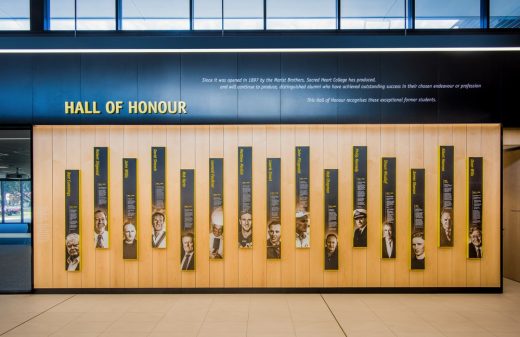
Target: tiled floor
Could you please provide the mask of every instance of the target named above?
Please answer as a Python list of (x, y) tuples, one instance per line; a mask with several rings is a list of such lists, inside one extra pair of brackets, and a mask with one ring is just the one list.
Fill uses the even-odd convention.
[(233, 295), (6, 295), (0, 296), (0, 336), (77, 336), (81, 337), (100, 336), (209, 336), (214, 337), (255, 336), (317, 336), (321, 337), (346, 336), (352, 337), (361, 336), (465, 337), (505, 337), (520, 336), (520, 284), (506, 279), (504, 294), (409, 295), (295, 294), (263, 295), (255, 294)]

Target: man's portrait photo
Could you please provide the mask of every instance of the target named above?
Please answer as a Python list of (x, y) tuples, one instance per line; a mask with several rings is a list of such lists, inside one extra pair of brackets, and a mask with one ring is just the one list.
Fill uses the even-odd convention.
[(66, 271), (80, 271), (80, 251), (79, 247), (80, 243), (80, 238), (79, 234), (75, 233), (71, 233), (66, 236)]
[(453, 247), (453, 239), (452, 234), (453, 230), (452, 215), (452, 211), (447, 209), (442, 209), (440, 216), (439, 243), (440, 247)]
[(309, 214), (301, 209), (296, 212), (296, 221), (295, 225), (296, 233), (296, 248), (310, 248), (310, 223)]
[(354, 230), (353, 247), (367, 247), (367, 211), (364, 209), (357, 209), (353, 211), (354, 226)]
[(242, 212), (239, 218), (238, 235), (238, 242), (240, 248), (252, 248), (252, 216), (250, 212)]
[(194, 237), (193, 233), (189, 232), (185, 232), (182, 236), (181, 241), (182, 241), (181, 260), (181, 270), (195, 270), (195, 264), (194, 241)]
[(383, 236), (382, 241), (382, 257), (385, 258), (395, 258), (396, 256), (396, 249), (393, 234), (393, 229), (391, 224), (386, 222), (384, 222), (382, 228), (383, 231), (382, 236)]
[(411, 269), (425, 269), (425, 247), (424, 232), (416, 232), (412, 234), (412, 248), (411, 265)]
[(156, 211), (152, 215), (152, 230), (153, 228), (152, 237), (152, 248), (166, 248), (166, 223), (164, 214)]
[(267, 259), (281, 259), (281, 225), (279, 221), (273, 221), (268, 224), (268, 229), (267, 234), (268, 232), (267, 247)]
[(210, 217), (211, 225), (209, 236), (209, 255), (210, 259), (223, 259), (223, 211), (221, 207), (219, 207), (214, 209)]
[(469, 258), (482, 258), (482, 232), (480, 228), (475, 226), (470, 228), (469, 233), (468, 255)]
[(329, 233), (326, 237), (325, 244), (325, 270), (338, 270), (338, 244), (337, 235), (333, 233)]
[(136, 228), (134, 224), (130, 222), (124, 224), (123, 231), (123, 259), (137, 259), (137, 250), (138, 248), (136, 236)]
[(108, 248), (109, 239), (107, 215), (105, 210), (97, 209), (94, 214), (94, 228), (95, 232), (94, 239), (96, 248)]

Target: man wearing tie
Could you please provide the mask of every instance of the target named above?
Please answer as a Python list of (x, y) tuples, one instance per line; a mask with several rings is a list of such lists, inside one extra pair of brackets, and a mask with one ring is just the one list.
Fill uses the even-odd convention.
[(478, 227), (471, 227), (469, 233), (469, 238), (470, 242), (468, 246), (468, 254), (469, 258), (482, 258), (482, 233), (480, 228)]
[(365, 209), (355, 209), (353, 215), (355, 227), (354, 236), (354, 240), (353, 247), (367, 247), (367, 213)]
[(95, 211), (94, 218), (94, 224), (95, 234), (94, 238), (95, 240), (96, 248), (108, 248), (108, 242), (107, 219), (107, 213), (103, 210), (100, 209)]
[(395, 247), (395, 243), (393, 237), (393, 232), (392, 225), (386, 222), (383, 225), (383, 229), (382, 250), (382, 257), (385, 258), (395, 258), (396, 256)]
[(182, 239), (182, 246), (183, 248), (181, 262), (181, 270), (194, 270), (195, 265), (194, 246), (194, 235), (188, 231), (187, 233), (183, 234)]

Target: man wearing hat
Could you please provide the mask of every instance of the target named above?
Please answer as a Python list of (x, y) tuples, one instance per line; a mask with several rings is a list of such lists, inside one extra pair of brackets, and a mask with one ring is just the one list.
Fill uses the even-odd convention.
[(302, 210), (298, 210), (296, 213), (296, 248), (309, 248), (310, 246), (309, 220), (309, 216), (306, 212)]
[(212, 213), (211, 218), (211, 231), (209, 235), (210, 237), (209, 243), (210, 255), (211, 259), (223, 259), (223, 211), (221, 207), (217, 207)]
[(354, 223), (355, 227), (353, 247), (367, 247), (367, 213), (365, 209), (356, 209), (353, 213)]

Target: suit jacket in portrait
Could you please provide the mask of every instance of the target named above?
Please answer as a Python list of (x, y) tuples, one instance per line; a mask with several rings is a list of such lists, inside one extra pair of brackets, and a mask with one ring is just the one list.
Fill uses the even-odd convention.
[(184, 251), (183, 254), (181, 261), (181, 270), (194, 270), (195, 259), (195, 255), (194, 252), (188, 255), (184, 254)]
[(425, 259), (420, 259), (420, 260), (416, 258), (415, 254), (412, 254), (411, 263), (411, 269), (419, 269), (417, 270), (425, 269)]
[(382, 257), (385, 258), (395, 258), (396, 256), (396, 249), (395, 240), (392, 239), (392, 244), (393, 242), (391, 254), (388, 254), (386, 244), (385, 238), (382, 238)]
[(333, 254), (329, 257), (327, 252), (328, 252), (327, 248), (325, 246), (325, 270), (337, 270), (338, 268), (338, 251), (337, 247)]
[(468, 253), (469, 258), (482, 258), (482, 246), (478, 247), (480, 248), (480, 256), (477, 256), (477, 251), (475, 246), (471, 243), (469, 243), (468, 248)]
[(440, 246), (443, 247), (453, 247), (453, 230), (452, 232), (452, 236), (449, 238), (452, 240), (449, 240), (446, 234), (446, 232), (442, 226), (441, 224), (440, 231)]
[(363, 231), (362, 230), (358, 228), (355, 229), (354, 234), (354, 241), (353, 246), (356, 247), (367, 247), (367, 233), (368, 229), (366, 225)]
[(134, 240), (132, 244), (128, 244), (124, 242), (123, 243), (123, 259), (137, 259), (137, 240), (138, 239)]

